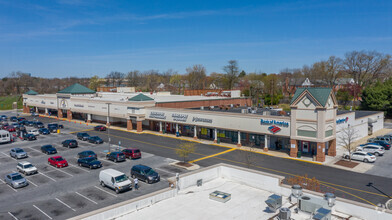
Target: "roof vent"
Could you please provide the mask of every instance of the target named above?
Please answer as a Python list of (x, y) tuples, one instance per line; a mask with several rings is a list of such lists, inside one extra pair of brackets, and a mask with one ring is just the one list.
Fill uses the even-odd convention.
[(291, 212), (289, 208), (285, 207), (279, 209), (278, 219), (281, 220), (290, 220), (291, 218), (290, 219), (291, 215)]
[(276, 212), (277, 209), (281, 208), (282, 204), (282, 197), (278, 195), (274, 194), (270, 196), (269, 196), (267, 200), (264, 202), (268, 205), (268, 209), (273, 212)]

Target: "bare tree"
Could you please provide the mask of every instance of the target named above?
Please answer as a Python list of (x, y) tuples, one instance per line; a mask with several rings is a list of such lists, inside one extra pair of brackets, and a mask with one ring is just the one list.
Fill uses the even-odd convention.
[(228, 60), (228, 65), (224, 66), (223, 69), (226, 73), (225, 77), (226, 81), (226, 88), (231, 90), (232, 88), (233, 90), (234, 84), (238, 81), (239, 71), (238, 62), (235, 60), (230, 60), (229, 62)]
[(351, 160), (351, 153), (354, 149), (355, 147), (353, 144), (355, 140), (359, 138), (359, 137), (356, 130), (351, 126), (347, 126), (349, 127), (344, 128), (339, 131), (339, 140), (338, 144), (342, 145), (348, 152), (350, 156), (350, 162)]
[(196, 64), (198, 65), (194, 65), (191, 67), (186, 68), (187, 75), (186, 78), (190, 89), (204, 89), (205, 85), (206, 74), (206, 70), (204, 66), (200, 64)]
[(345, 54), (344, 66), (347, 73), (351, 75), (354, 79), (356, 83), (357, 83), (361, 86), (366, 86), (376, 81), (381, 79), (387, 75), (387, 72), (391, 63), (391, 57), (389, 54), (385, 55), (375, 51), (353, 51)]
[(186, 163), (188, 158), (190, 154), (194, 153), (196, 149), (195, 143), (189, 142), (184, 142), (179, 145), (179, 148), (176, 149), (175, 152), (179, 157), (183, 158), (183, 163)]
[(138, 70), (134, 70), (129, 72), (128, 73), (126, 77), (128, 82), (128, 85), (132, 87), (136, 87), (139, 86), (140, 81), (141, 83), (141, 79), (140, 72)]

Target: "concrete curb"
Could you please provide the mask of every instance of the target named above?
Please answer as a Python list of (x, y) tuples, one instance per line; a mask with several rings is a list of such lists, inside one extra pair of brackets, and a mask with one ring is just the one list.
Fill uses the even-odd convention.
[(169, 164), (169, 165), (179, 168), (185, 169), (190, 171), (199, 169), (201, 167), (198, 165), (193, 163), (189, 163), (193, 165), (190, 167), (186, 167), (175, 164), (179, 162), (177, 160), (176, 162), (170, 163)]

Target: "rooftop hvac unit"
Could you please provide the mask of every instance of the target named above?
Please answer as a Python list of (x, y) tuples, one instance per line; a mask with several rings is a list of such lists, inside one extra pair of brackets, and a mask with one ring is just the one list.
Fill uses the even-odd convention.
[(291, 212), (289, 208), (285, 207), (279, 209), (278, 219), (281, 220), (290, 220), (291, 214)]
[(332, 193), (325, 193), (324, 197), (327, 202), (329, 207), (331, 207), (335, 205), (336, 196)]
[(322, 198), (307, 196), (303, 196), (299, 198), (299, 200), (298, 207), (301, 211), (313, 213), (320, 208), (325, 207), (323, 208), (328, 208), (328, 201)]
[(276, 212), (277, 209), (281, 208), (282, 204), (282, 197), (278, 195), (274, 194), (270, 196), (269, 196), (267, 200), (265, 202), (268, 206), (269, 210), (273, 212)]
[(331, 220), (331, 211), (330, 209), (320, 208), (316, 211), (316, 212), (314, 216), (313, 217), (314, 220)]
[(215, 191), (211, 193), (210, 192), (209, 197), (210, 199), (224, 203), (230, 200), (231, 198), (231, 194), (222, 192), (220, 191)]

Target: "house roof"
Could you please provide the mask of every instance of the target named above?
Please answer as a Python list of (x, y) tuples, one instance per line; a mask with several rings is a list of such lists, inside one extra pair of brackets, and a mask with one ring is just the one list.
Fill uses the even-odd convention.
[(27, 92), (23, 94), (32, 95), (38, 95), (38, 93), (33, 90), (32, 91), (31, 89)]
[(295, 93), (291, 101), (291, 104), (293, 104), (295, 100), (299, 97), (305, 92), (309, 92), (324, 108), (332, 91), (332, 88), (311, 87), (303, 87), (301, 88), (297, 88)]
[(96, 93), (96, 92), (84, 86), (77, 83), (76, 83), (72, 85), (58, 92), (58, 93), (67, 94), (91, 94)]
[(141, 93), (127, 100), (130, 101), (153, 101), (154, 99), (147, 96)]

